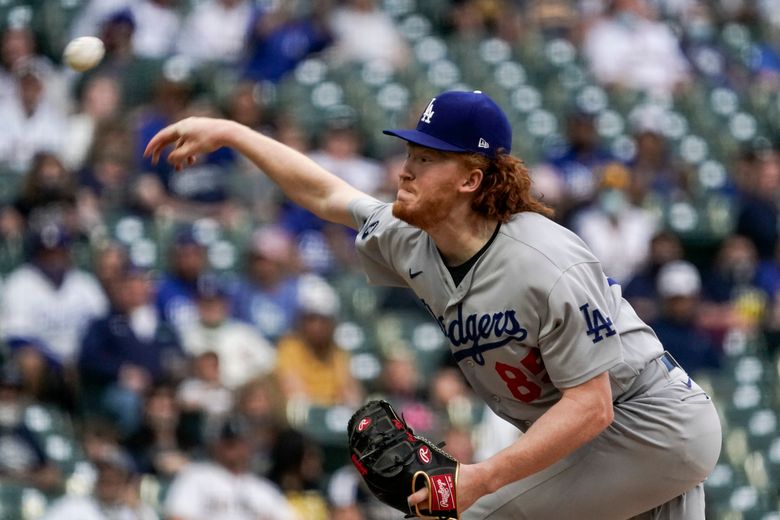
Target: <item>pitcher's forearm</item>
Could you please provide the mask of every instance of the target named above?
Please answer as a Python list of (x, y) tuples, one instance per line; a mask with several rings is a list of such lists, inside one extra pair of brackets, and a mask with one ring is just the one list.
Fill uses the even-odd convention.
[(273, 139), (235, 122), (226, 122), (225, 130), (220, 139), (223, 145), (232, 148), (248, 158), (282, 189), (290, 199), (324, 219), (352, 227), (356, 226), (347, 210), (348, 203), (353, 199), (366, 195), (338, 177), (327, 171), (305, 155)]

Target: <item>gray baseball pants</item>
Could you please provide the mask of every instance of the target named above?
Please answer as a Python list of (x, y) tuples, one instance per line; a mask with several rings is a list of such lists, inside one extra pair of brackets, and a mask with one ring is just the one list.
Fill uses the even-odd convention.
[(614, 421), (603, 433), (568, 457), (538, 473), (516, 482), (480, 499), (462, 515), (462, 520), (492, 519), (565, 520), (705, 520), (703, 483), (719, 458), (722, 437), (719, 418), (710, 397), (679, 367), (662, 357), (650, 362), (637, 378), (625, 399), (614, 404)]

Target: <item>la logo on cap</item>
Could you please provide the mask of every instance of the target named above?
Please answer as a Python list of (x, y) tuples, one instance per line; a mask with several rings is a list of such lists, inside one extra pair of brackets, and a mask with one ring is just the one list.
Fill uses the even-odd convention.
[(431, 123), (431, 118), (433, 117), (434, 113), (433, 109), (433, 105), (436, 99), (435, 96), (430, 102), (427, 107), (423, 114), (422, 113), (421, 121), (427, 123)]

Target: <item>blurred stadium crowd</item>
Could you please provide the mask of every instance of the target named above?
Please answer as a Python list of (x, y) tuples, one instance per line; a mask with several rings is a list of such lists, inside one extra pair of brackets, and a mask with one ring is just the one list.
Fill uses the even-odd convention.
[[(670, 351), (715, 397), (725, 428), (722, 458), (707, 485), (709, 518), (780, 519), (780, 243), (780, 0), (0, 0), (0, 498), (0, 519), (377, 519), (398, 517), (369, 497), (346, 459), (345, 424), (366, 396), (385, 395), (418, 432), (446, 442), (449, 450), (465, 463), (488, 456), (515, 436), (471, 395), (437, 328), (408, 292), (368, 287), (354, 258), (351, 231), (329, 225), (288, 201), (253, 165), (228, 150), (215, 151), (181, 174), (141, 157), (148, 139), (166, 125), (190, 114), (227, 117), (275, 137), (377, 198), (391, 200), (406, 150), (379, 130), (413, 123), (432, 95), (446, 89), (482, 89), (507, 109), (515, 129), (514, 151), (531, 167), (536, 187), (562, 223), (581, 235)], [(99, 35), (108, 51), (99, 67), (79, 75), (60, 64), (61, 51), (71, 36)]]

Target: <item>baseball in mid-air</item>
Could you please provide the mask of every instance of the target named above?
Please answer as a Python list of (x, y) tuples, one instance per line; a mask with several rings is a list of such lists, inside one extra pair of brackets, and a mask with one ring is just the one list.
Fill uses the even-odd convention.
[(64, 49), (63, 58), (66, 63), (73, 69), (80, 72), (83, 72), (90, 69), (98, 64), (105, 54), (105, 48), (103, 43), (99, 38), (91, 36), (76, 37), (68, 43)]

